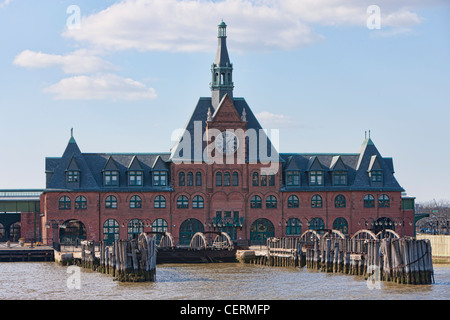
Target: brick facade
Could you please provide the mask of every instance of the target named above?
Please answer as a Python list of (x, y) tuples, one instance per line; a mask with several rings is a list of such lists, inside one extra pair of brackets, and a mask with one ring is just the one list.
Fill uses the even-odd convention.
[[(171, 233), (177, 243), (188, 244), (190, 237), (197, 231), (219, 230), (228, 232), (237, 243), (261, 243), (269, 236), (298, 236), (310, 228), (323, 232), (335, 228), (350, 235), (363, 228), (377, 232), (386, 228), (395, 230), (400, 236), (413, 235), (414, 209), (402, 210), (402, 188), (395, 179), (392, 158), (383, 158), (369, 136), (356, 154), (303, 154), (299, 153), (279, 154), (275, 151), (245, 99), (233, 97), (232, 66), (229, 60), (226, 45), (226, 26), (223, 22), (219, 26), (219, 48), (212, 70), (212, 97), (200, 98), (179, 140), (169, 153), (129, 154), (83, 154), (72, 136), (61, 158), (46, 158), (47, 187), (41, 197), (41, 209), (44, 214), (42, 224), (44, 241), (51, 243), (55, 237), (58, 242), (71, 241), (80, 237), (97, 241), (110, 237), (124, 239), (139, 231), (166, 231)], [(109, 199), (115, 199), (114, 205), (108, 204)], [(85, 199), (77, 204), (77, 199)], [(135, 199), (141, 200), (137, 205)]]

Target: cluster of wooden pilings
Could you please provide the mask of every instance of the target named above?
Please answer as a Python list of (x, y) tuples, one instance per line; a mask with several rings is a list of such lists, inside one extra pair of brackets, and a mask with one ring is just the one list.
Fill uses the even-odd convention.
[(110, 274), (119, 281), (124, 282), (133, 282), (156, 281), (156, 241), (154, 237), (150, 237), (143, 233), (137, 240), (116, 240), (110, 247), (103, 242), (99, 242), (99, 253), (97, 258), (94, 243), (91, 241), (82, 241), (81, 267), (88, 268), (107, 274)]
[(267, 242), (267, 256), (262, 262), (269, 266), (280, 267), (294, 267), (298, 266), (302, 262), (300, 261), (302, 250), (301, 251), (302, 244), (299, 238), (269, 238)]
[(268, 238), (267, 243), (267, 251), (252, 255), (248, 254), (242, 261), (252, 264), (276, 267), (305, 267), (321, 271), (363, 276), (367, 279), (396, 282), (402, 284), (429, 284), (434, 283), (434, 274), (432, 260), (432, 249), (429, 239), (417, 240), (413, 238), (386, 238), (380, 239), (372, 238), (322, 237), (311, 238), (306, 241), (304, 238), (288, 238)]
[(331, 239), (324, 238), (315, 241), (313, 247), (307, 248), (305, 261), (306, 267), (326, 272), (340, 272), (353, 275), (361, 275), (367, 278), (374, 276), (383, 281), (391, 281), (403, 284), (429, 284), (434, 283), (434, 273), (433, 268), (430, 242), (426, 240), (418, 240), (411, 238), (406, 238), (394, 239), (390, 238), (380, 239), (341, 239), (337, 238)]

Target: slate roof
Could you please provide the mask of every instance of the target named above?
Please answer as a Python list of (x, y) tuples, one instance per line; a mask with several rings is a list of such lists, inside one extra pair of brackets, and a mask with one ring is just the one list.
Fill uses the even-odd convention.
[[(394, 176), (394, 172), (392, 158), (383, 158), (375, 146), (372, 140), (369, 138), (363, 142), (359, 153), (349, 154), (312, 154), (290, 153), (281, 153), (280, 156), (284, 160), (283, 171), (290, 170), (301, 170), (301, 186), (283, 186), (282, 191), (300, 191), (347, 190), (372, 190), (399, 191), (403, 192), (404, 190), (399, 184)], [(318, 164), (319, 162), (324, 174), (324, 186), (309, 186), (307, 173), (311, 170), (321, 170)], [(370, 182), (369, 172), (373, 164), (375, 157), (377, 162), (377, 169), (383, 170), (383, 181), (379, 186)], [(340, 171), (347, 171), (347, 186), (333, 186), (331, 174), (333, 170)]]
[[(74, 139), (71, 138), (61, 158), (46, 158), (46, 163), (47, 183), (45, 191), (64, 190), (73, 189), (66, 186), (66, 171), (71, 164), (73, 170), (74, 159), (78, 166), (81, 174), (79, 186), (75, 189), (82, 191), (92, 191), (105, 190), (121, 192), (122, 191), (171, 191), (171, 187), (153, 187), (151, 184), (151, 170), (169, 170), (169, 153), (141, 153), (137, 154), (125, 153), (112, 154), (108, 153), (82, 153)], [(104, 169), (119, 171), (119, 185), (116, 187), (103, 187), (103, 173)], [(143, 181), (143, 186), (135, 187), (128, 187), (127, 170), (142, 170), (144, 178)]]
[[(216, 110), (212, 104), (212, 99), (209, 97), (201, 97), (198, 102), (181, 135), (177, 143), (172, 147), (170, 159), (173, 161), (179, 160), (190, 161), (205, 161), (203, 155), (203, 151), (206, 147), (208, 142), (202, 139), (206, 129), (206, 125), (208, 110), (210, 110), (211, 114), (215, 114)], [(259, 148), (260, 144), (258, 142), (256, 152), (249, 152), (249, 158), (247, 161), (255, 162), (263, 160), (279, 159), (279, 156), (277, 152), (270, 141), (270, 137), (266, 136), (261, 125), (260, 124), (244, 98), (237, 97), (232, 99), (237, 112), (240, 116), (245, 108), (247, 124), (247, 130), (253, 129), (256, 134), (256, 138), (259, 142), (267, 138), (267, 148), (266, 152), (260, 152)], [(186, 133), (191, 139), (190, 150), (190, 157), (183, 152), (184, 147), (183, 142), (183, 137)], [(201, 130), (201, 134), (200, 138), (203, 142), (196, 144), (194, 143), (195, 135), (195, 128), (196, 124)], [(219, 109), (220, 105), (216, 108)], [(222, 101), (226, 98), (224, 97)]]

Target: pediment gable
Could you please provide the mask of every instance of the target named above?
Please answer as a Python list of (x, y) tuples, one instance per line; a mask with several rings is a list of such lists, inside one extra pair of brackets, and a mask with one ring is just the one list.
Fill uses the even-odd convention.
[(375, 155), (371, 157), (369, 167), (368, 166), (368, 171), (379, 170), (383, 170), (379, 159), (378, 156)]
[(228, 94), (226, 94), (223, 98), (218, 107), (212, 116), (211, 122), (242, 122), (241, 116), (236, 109), (236, 108), (232, 100)]
[(160, 170), (168, 170), (166, 162), (159, 156), (155, 159), (155, 160), (153, 164), (152, 169), (157, 171)]
[(68, 171), (80, 171), (80, 169), (78, 165), (74, 156), (73, 155), (68, 165), (67, 170)]
[(103, 169), (103, 171), (118, 171), (119, 169), (116, 162), (115, 161), (112, 156), (110, 156), (107, 161)]
[(310, 158), (308, 165), (307, 171), (324, 170), (323, 166), (322, 165), (317, 157), (318, 156), (314, 156)]
[(331, 163), (330, 167), (330, 171), (346, 171), (348, 170), (346, 166), (343, 161), (341, 156), (334, 156)]
[(143, 168), (137, 156), (133, 156), (132, 160), (131, 160), (129, 165), (128, 168), (129, 171), (142, 171), (143, 169)]

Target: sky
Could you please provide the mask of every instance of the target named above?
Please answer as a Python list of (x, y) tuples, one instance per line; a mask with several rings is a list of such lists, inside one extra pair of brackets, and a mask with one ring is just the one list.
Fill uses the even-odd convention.
[(184, 127), (200, 97), (210, 96), (210, 69), (217, 47), (217, 26), (222, 19), (227, 23), (228, 49), (234, 68), (234, 97), (244, 97), (264, 128), (279, 129), (279, 151), (291, 153), (358, 153), (367, 131), (383, 157), (393, 157), (396, 178), (409, 195), (415, 196), (417, 202), (450, 199), (450, 0), (224, 0), (218, 1), (194, 0), (69, 0), (0, 0), (0, 189), (45, 189), (45, 157), (60, 157), (69, 141), (71, 127), (82, 153), (123, 153), (169, 152), (180, 129)]

